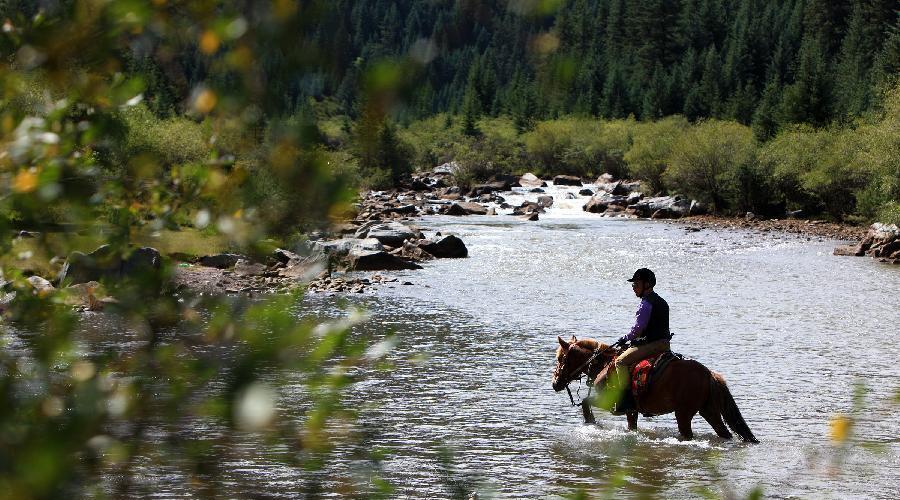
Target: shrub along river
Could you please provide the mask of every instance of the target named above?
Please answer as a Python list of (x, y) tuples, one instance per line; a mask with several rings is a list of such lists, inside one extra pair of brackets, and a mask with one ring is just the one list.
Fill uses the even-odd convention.
[[(398, 341), (388, 355), (393, 370), (365, 369), (347, 395), (347, 404), (360, 408), (366, 448), (382, 454), (378, 473), (397, 487), (392, 496), (441, 498), (478, 491), (484, 496), (545, 498), (570, 494), (582, 487), (593, 493), (612, 487), (614, 496), (695, 497), (705, 489), (745, 496), (757, 485), (772, 498), (897, 498), (900, 487), (900, 426), (894, 399), (900, 380), (900, 269), (865, 258), (832, 257), (835, 241), (810, 240), (794, 235), (726, 230), (691, 230), (674, 223), (606, 218), (580, 211), (584, 200), (565, 200), (561, 189), (548, 189), (558, 202), (534, 223), (507, 216), (427, 217), (417, 223), (427, 232), (457, 232), (469, 247), (469, 258), (430, 261), (423, 270), (396, 273), (401, 281), (352, 296), (308, 295), (296, 315), (338, 319), (357, 306), (368, 310), (372, 318), (352, 331), (375, 341), (395, 333)], [(596, 411), (597, 425), (586, 425), (565, 394), (550, 389), (557, 335), (591, 337), (610, 342), (629, 329), (638, 301), (626, 280), (637, 267), (650, 267), (658, 277), (657, 291), (671, 304), (672, 348), (723, 374), (742, 412), (761, 445), (721, 440), (698, 415), (694, 420), (695, 441), (680, 442), (673, 415), (639, 419), (639, 432), (627, 432), (625, 419)], [(243, 434), (220, 455), (226, 497), (305, 496), (317, 481), (324, 491), (340, 490), (348, 483), (368, 483), (371, 470), (361, 467), (359, 449), (337, 449), (323, 472), (315, 473), (280, 465), (276, 458), (288, 448), (281, 443)], [(182, 497), (189, 480), (176, 464), (165, 465), (166, 457), (147, 457), (134, 492), (158, 498)], [(288, 375), (289, 383), (280, 387), (277, 411), (298, 422), (305, 418), (308, 402), (300, 376)], [(852, 415), (855, 424), (846, 443), (832, 440), (830, 422), (837, 415)], [(194, 432), (203, 436), (219, 431), (199, 423)], [(854, 403), (854, 388), (863, 386), (861, 402)], [(111, 334), (108, 342), (122, 343), (122, 334)], [(507, 197), (516, 206), (524, 194)]]

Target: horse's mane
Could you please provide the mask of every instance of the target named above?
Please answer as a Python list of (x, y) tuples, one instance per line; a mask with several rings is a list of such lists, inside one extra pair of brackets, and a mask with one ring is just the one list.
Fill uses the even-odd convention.
[[(583, 338), (576, 341), (574, 345), (591, 352), (608, 347), (607, 344), (602, 343), (592, 338)], [(562, 347), (558, 347), (557, 352), (558, 356)]]
[(605, 345), (598, 341), (594, 339), (590, 338), (585, 338), (580, 340), (575, 343), (580, 347), (586, 349), (590, 351), (593, 351)]

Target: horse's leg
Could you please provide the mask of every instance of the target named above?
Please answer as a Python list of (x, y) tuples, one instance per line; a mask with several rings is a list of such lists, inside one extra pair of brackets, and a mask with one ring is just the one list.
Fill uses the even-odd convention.
[(637, 412), (630, 412), (626, 414), (627, 418), (628, 428), (631, 431), (637, 430), (637, 426), (638, 414)]
[(584, 398), (581, 404), (581, 407), (584, 419), (586, 424), (595, 424), (595, 419), (594, 415), (592, 411), (590, 402), (588, 398)]
[(699, 413), (711, 426), (717, 434), (719, 436), (726, 439), (731, 439), (732, 435), (725, 425), (719, 412), (708, 408), (703, 408)]
[(675, 414), (680, 434), (684, 440), (690, 440), (694, 437), (691, 428), (691, 421), (696, 412), (697, 411), (683, 410), (676, 410)]

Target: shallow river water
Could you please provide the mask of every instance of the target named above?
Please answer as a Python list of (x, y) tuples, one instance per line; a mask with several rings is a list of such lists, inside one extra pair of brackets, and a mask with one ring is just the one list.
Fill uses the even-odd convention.
[[(428, 261), (422, 270), (394, 273), (401, 281), (351, 296), (308, 295), (295, 314), (339, 319), (358, 306), (369, 311), (371, 318), (351, 333), (376, 341), (393, 332), (399, 341), (387, 356), (394, 369), (362, 371), (344, 403), (359, 408), (368, 448), (381, 450), (380, 475), (394, 485), (393, 498), (445, 498), (478, 492), (480, 498), (559, 498), (585, 489), (592, 498), (695, 498), (705, 492), (745, 497), (756, 487), (768, 498), (900, 498), (900, 423), (894, 398), (900, 388), (900, 270), (869, 259), (831, 256), (835, 241), (739, 230), (689, 230), (675, 223), (602, 217), (581, 211), (585, 198), (565, 200), (566, 189), (550, 187), (557, 203), (535, 223), (509, 216), (427, 217), (417, 222), (429, 236), (437, 231), (458, 233), (469, 249), (469, 258)], [(673, 415), (639, 419), (639, 431), (627, 433), (625, 419), (596, 411), (597, 425), (585, 425), (578, 410), (570, 406), (566, 393), (551, 390), (556, 336), (594, 337), (609, 343), (629, 330), (638, 301), (626, 280), (638, 266), (656, 271), (659, 292), (671, 305), (672, 348), (723, 374), (746, 421), (762, 443), (753, 445), (721, 440), (698, 415), (693, 421), (694, 441), (680, 442)], [(220, 492), (231, 498), (297, 498), (310, 495), (311, 476), (324, 483), (324, 491), (339, 491), (349, 482), (368, 482), (357, 453), (336, 451), (324, 472), (316, 475), (278, 463), (285, 444), (246, 436), (234, 442), (218, 466), (225, 476)], [(159, 498), (182, 498), (192, 493), (183, 470), (148, 459), (144, 467), (139, 460), (136, 495)], [(306, 419), (306, 385), (290, 376), (279, 392), (278, 411), (298, 423)], [(832, 417), (851, 414), (855, 422), (850, 442), (838, 447), (829, 438)], [(124, 333), (90, 349), (123, 348)], [(221, 431), (198, 423), (193, 433), (205, 437)], [(862, 387), (862, 402), (853, 404), (854, 387)], [(504, 195), (515, 206), (527, 195)]]
[[(468, 244), (469, 259), (430, 261), (423, 270), (401, 274), (414, 286), (400, 285), (351, 301), (374, 315), (363, 329), (395, 331), (401, 340), (391, 355), (397, 366), (391, 373), (372, 372), (351, 396), (375, 406), (364, 418), (382, 428), (374, 443), (390, 450), (383, 465), (385, 477), (399, 486), (398, 494), (413, 497), (446, 497), (460, 484), (503, 497), (559, 497), (580, 489), (621, 497), (651, 495), (672, 498), (696, 497), (703, 489), (746, 495), (757, 486), (770, 498), (900, 498), (900, 423), (891, 399), (900, 386), (900, 270), (868, 259), (831, 256), (836, 242), (733, 230), (691, 232), (676, 224), (599, 217), (579, 210), (584, 200), (563, 200), (562, 189), (550, 188), (558, 203), (536, 223), (503, 216), (426, 218), (419, 223), (427, 231), (456, 232)], [(680, 443), (673, 415), (639, 419), (639, 432), (625, 432), (625, 419), (597, 412), (598, 424), (586, 426), (564, 392), (555, 394), (549, 386), (557, 335), (594, 337), (610, 342), (629, 329), (638, 302), (626, 280), (638, 266), (656, 271), (658, 292), (671, 304), (672, 348), (724, 374), (739, 407), (761, 445), (720, 440), (700, 416), (694, 418), (695, 441)], [(830, 420), (839, 413), (856, 415), (855, 438), (847, 448), (834, 447), (829, 437)], [(311, 296), (304, 309), (327, 315), (341, 314), (333, 297)], [(442, 445), (453, 451), (451, 475), (438, 459)], [(866, 384), (862, 408), (853, 408), (854, 385)], [(625, 483), (609, 491), (609, 479), (620, 472)]]

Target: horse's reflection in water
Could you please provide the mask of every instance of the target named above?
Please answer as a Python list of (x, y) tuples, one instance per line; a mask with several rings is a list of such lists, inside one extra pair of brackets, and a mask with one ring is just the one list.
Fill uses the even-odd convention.
[[(729, 427), (745, 441), (759, 443), (743, 418), (722, 376), (708, 369), (697, 361), (676, 359), (671, 361), (663, 373), (657, 376), (637, 402), (637, 410), (643, 414), (660, 415), (674, 412), (680, 434), (683, 439), (689, 440), (693, 438), (691, 421), (698, 412), (720, 437), (728, 439), (732, 437)], [(608, 371), (612, 366), (618, 351), (593, 339), (578, 340), (573, 336), (571, 341), (567, 342), (560, 338), (556, 356), (557, 363), (553, 375), (553, 390), (560, 391), (567, 388), (568, 384), (584, 375), (593, 380), (604, 371)], [(638, 411), (627, 413), (629, 429), (636, 430)]]

